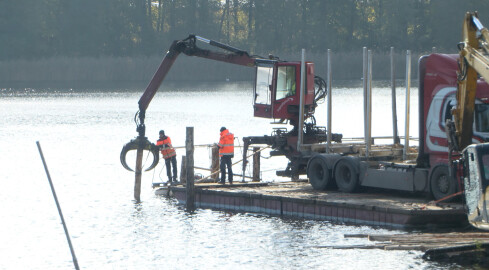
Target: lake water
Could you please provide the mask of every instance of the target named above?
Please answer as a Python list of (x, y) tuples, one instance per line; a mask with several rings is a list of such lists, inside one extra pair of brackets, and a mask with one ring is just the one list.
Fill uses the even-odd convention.
[[(0, 168), (2, 211), (0, 238), (0, 269), (73, 269), (72, 258), (36, 144), (38, 140), (42, 147), (72, 241), (79, 264), (82, 269), (442, 269), (458, 267), (422, 261), (420, 251), (342, 250), (321, 248), (317, 246), (372, 244), (365, 239), (345, 239), (343, 234), (376, 233), (402, 233), (381, 228), (335, 224), (323, 221), (290, 220), (248, 213), (231, 213), (198, 208), (194, 213), (188, 213), (172, 198), (155, 195), (150, 183), (166, 180), (166, 173), (160, 163), (156, 169), (143, 174), (141, 204), (133, 201), (134, 174), (123, 169), (119, 162), (119, 154), (123, 145), (137, 135), (133, 119), (142, 90), (41, 90), (27, 89), (19, 91), (0, 88)], [(218, 141), (220, 127), (225, 126), (238, 137), (271, 134), (273, 127), (268, 119), (252, 118), (251, 83), (224, 83), (218, 84), (165, 86), (157, 93), (146, 114), (147, 137), (154, 142), (161, 128), (172, 138), (173, 146), (184, 146), (186, 126), (194, 126), (195, 144), (210, 144)], [(362, 93), (361, 88), (337, 88), (333, 94), (334, 113), (333, 132), (343, 133), (345, 138), (363, 136)], [(374, 91), (373, 124), (373, 136), (391, 135), (390, 100), (390, 88), (379, 88)], [(262, 176), (265, 181), (284, 181), (288, 179), (275, 176), (274, 170), (284, 169), (287, 163), (283, 158), (262, 159)], [(210, 151), (205, 147), (196, 149), (195, 166), (208, 167)], [(398, 97), (399, 129), (403, 136), (404, 92), (401, 88)], [(325, 125), (326, 109), (324, 103), (317, 111), (318, 125)], [(417, 123), (417, 99), (412, 98), (411, 123)], [(413, 136), (417, 136), (417, 125), (413, 124), (411, 131)], [(184, 149), (178, 149), (179, 167)], [(418, 95), (413, 88), (413, 97)], [(237, 156), (242, 155), (237, 147)]]

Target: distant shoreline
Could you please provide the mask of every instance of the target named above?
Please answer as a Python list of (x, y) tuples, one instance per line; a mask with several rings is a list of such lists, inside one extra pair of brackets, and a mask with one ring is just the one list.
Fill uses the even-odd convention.
[[(34, 60), (22, 60), (0, 61), (0, 88), (57, 87), (79, 88), (118, 87), (145, 88), (163, 59), (163, 56), (139, 57), (101, 57), (97, 58), (89, 57), (76, 58), (58, 57)], [(166, 82), (219, 82), (254, 81), (254, 69), (247, 67), (182, 55), (177, 60), (165, 79)], [(344, 80), (361, 81), (363, 64), (361, 52), (332, 54), (332, 74), (333, 81)], [(390, 80), (390, 57), (389, 53), (381, 54), (373, 53), (373, 80)], [(326, 79), (326, 54), (306, 54), (306, 60), (315, 62), (315, 74)], [(403, 80), (405, 75), (405, 55), (401, 53), (396, 53), (395, 62), (396, 80)], [(411, 74), (413, 80), (417, 80), (417, 61), (420, 55), (412, 53), (412, 67)], [(285, 56), (280, 58), (297, 61), (299, 55)]]

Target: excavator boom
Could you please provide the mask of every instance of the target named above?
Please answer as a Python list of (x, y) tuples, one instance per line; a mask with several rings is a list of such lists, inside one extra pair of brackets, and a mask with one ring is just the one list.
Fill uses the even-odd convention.
[(472, 143), (472, 130), (478, 74), (485, 79), (486, 82), (489, 82), (489, 64), (488, 49), (489, 33), (488, 29), (483, 26), (479, 20), (477, 13), (466, 13), (463, 25), (463, 40), (458, 46), (460, 51), (459, 68), (459, 77), (457, 93), (457, 107), (451, 112), (454, 116), (454, 120), (456, 132), (457, 143), (455, 148), (460, 151)]
[[(153, 76), (145, 91), (138, 102), (140, 110), (136, 113), (135, 120), (137, 127), (138, 136), (125, 145), (122, 150), (120, 156), (120, 160), (123, 167), (131, 171), (134, 170), (127, 165), (126, 157), (127, 153), (132, 150), (136, 150), (140, 153), (143, 149), (151, 152), (153, 156), (153, 162), (146, 170), (151, 170), (158, 164), (159, 158), (158, 148), (145, 137), (145, 113), (149, 105), (159, 88), (161, 84), (172, 67), (179, 54), (183, 53), (189, 56), (196, 56), (218, 61), (226, 62), (245, 66), (254, 67), (257, 58), (252, 57), (245, 51), (214, 41), (209, 40), (195, 35), (191, 35), (182, 40), (178, 40), (173, 42), (157, 70)], [(202, 49), (196, 46), (196, 40), (201, 41), (228, 51), (229, 53), (218, 52)], [(141, 167), (138, 160), (136, 166), (136, 171)], [(261, 61), (269, 61), (265, 59)]]
[[(142, 112), (146, 110), (149, 104), (159, 88), (162, 82), (170, 70), (173, 64), (181, 52), (188, 56), (195, 56), (212, 60), (224, 62), (251, 67), (255, 66), (257, 60), (266, 61), (270, 61), (268, 60), (250, 56), (247, 52), (225, 44), (214, 41), (199, 36), (192, 35), (182, 40), (174, 41), (170, 47), (167, 53), (146, 89), (139, 101), (139, 110)], [(222, 49), (229, 51), (229, 53), (224, 53), (202, 49), (196, 46), (196, 42), (197, 40)]]
[[(482, 24), (479, 20), (477, 13), (466, 13), (463, 25), (463, 40), (458, 46), (460, 51), (458, 81), (458, 87), (456, 96), (457, 100), (456, 108), (452, 112), (454, 117), (455, 137), (452, 132), (447, 132), (449, 137), (454, 137), (452, 140), (453, 148), (462, 153), (461, 163), (463, 168), (457, 167), (462, 170), (463, 177), (465, 201), (467, 208), (467, 215), (469, 223), (479, 229), (489, 230), (489, 215), (488, 211), (489, 197), (489, 143), (472, 144), (472, 133), (473, 129), (474, 115), (476, 104), (476, 96), (478, 81), (478, 76), (482, 77), (486, 82), (489, 82), (489, 60), (488, 51), (489, 31)], [(487, 118), (479, 117), (477, 120), (485, 122), (489, 121)]]

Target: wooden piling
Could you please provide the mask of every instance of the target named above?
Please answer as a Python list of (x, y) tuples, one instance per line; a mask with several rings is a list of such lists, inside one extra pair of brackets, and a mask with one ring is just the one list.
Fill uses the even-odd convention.
[(183, 154), (181, 162), (180, 177), (180, 182), (183, 184), (185, 184), (187, 179), (186, 172), (187, 174), (187, 162), (185, 154), (184, 156)]
[(258, 147), (253, 147), (253, 180), (251, 181), (255, 182), (259, 182), (260, 180), (260, 148)]
[[(210, 167), (211, 172), (215, 172), (220, 170), (219, 150), (219, 149), (215, 144), (212, 148), (212, 154), (211, 165), (211, 169)], [(218, 175), (214, 178), (215, 180), (213, 181), (217, 182), (219, 178)]]
[(195, 210), (195, 203), (194, 172), (194, 132), (193, 127), (186, 127), (186, 168), (187, 166), (186, 175), (186, 207), (187, 211), (191, 211)]
[(140, 146), (137, 150), (136, 164), (135, 169), (135, 178), (134, 195), (134, 199), (138, 202), (140, 202), (141, 184), (142, 170), (142, 166), (143, 150)]

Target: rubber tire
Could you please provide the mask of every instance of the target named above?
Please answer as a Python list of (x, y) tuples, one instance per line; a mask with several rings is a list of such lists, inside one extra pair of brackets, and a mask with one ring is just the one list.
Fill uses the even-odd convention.
[(331, 182), (331, 178), (329, 169), (326, 163), (326, 159), (321, 156), (317, 156), (312, 158), (309, 162), (307, 166), (307, 175), (312, 186), (316, 190), (325, 190), (330, 186)]
[[(431, 175), (430, 180), (430, 184), (431, 192), (435, 200), (438, 200), (455, 193), (458, 191), (457, 182), (455, 178), (449, 178), (449, 167), (445, 165), (441, 165), (434, 168)], [(451, 199), (444, 200), (444, 202), (448, 202), (453, 201), (456, 197), (449, 198)]]
[(339, 159), (335, 165), (334, 173), (334, 177), (339, 190), (343, 192), (351, 193), (357, 191), (359, 186), (359, 177), (358, 172), (357, 165), (352, 159), (348, 158)]

